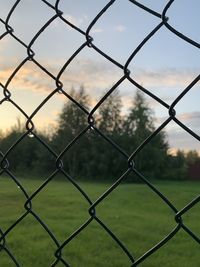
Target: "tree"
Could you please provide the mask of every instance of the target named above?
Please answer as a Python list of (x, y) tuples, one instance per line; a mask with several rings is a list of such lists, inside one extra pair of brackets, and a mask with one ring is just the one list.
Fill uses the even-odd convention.
[[(76, 92), (73, 88), (69, 94), (78, 104), (78, 105), (71, 100), (67, 100), (58, 118), (58, 126), (51, 136), (40, 132), (33, 139), (26, 135), (20, 142), (7, 156), (10, 165), (10, 169), (16, 171), (20, 169), (21, 173), (29, 171), (43, 171), (52, 173), (55, 170), (56, 156), (49, 152), (47, 147), (42, 142), (44, 142), (58, 154), (61, 154), (65, 170), (74, 177), (79, 177), (112, 180), (120, 176), (127, 168), (127, 159), (113, 146), (105, 139), (107, 138), (114, 142), (129, 155), (133, 154), (147, 138), (155, 132), (155, 128), (153, 115), (142, 92), (137, 90), (131, 106), (127, 115), (122, 117), (121, 110), (122, 106), (120, 94), (117, 89), (109, 95), (93, 115), (95, 120), (95, 126), (101, 134), (94, 130), (88, 128), (88, 114), (90, 102), (88, 96), (85, 92), (84, 87), (79, 88)], [(179, 150), (176, 155), (170, 155), (167, 153), (168, 149), (168, 143), (164, 132), (162, 131), (156, 135), (134, 156), (135, 168), (148, 178), (162, 179), (166, 178), (177, 179), (184, 179), (189, 165), (199, 162), (199, 157), (196, 151), (190, 151), (186, 154)], [(26, 131), (24, 126), (18, 118), (16, 125), (5, 135), (0, 134), (0, 142), (1, 150), (4, 154)], [(82, 134), (70, 148), (70, 143), (78, 137), (83, 130), (88, 130)]]
[[(110, 139), (123, 148), (130, 154), (149, 136), (154, 132), (155, 128), (153, 122), (153, 118), (151, 110), (148, 106), (144, 97), (140, 91), (136, 93), (133, 104), (127, 117), (123, 118), (121, 114), (121, 99), (118, 90), (115, 90), (99, 107), (97, 117), (95, 125), (104, 136)], [(119, 151), (107, 142), (108, 141), (95, 131), (93, 133), (88, 131), (88, 133), (81, 137), (65, 154), (63, 158), (65, 168), (70, 174), (82, 176), (82, 173), (88, 177), (100, 177), (107, 180), (118, 177), (127, 167), (127, 161), (119, 152)], [(88, 126), (88, 116), (75, 104), (71, 100), (65, 103), (58, 121), (58, 128), (51, 142), (59, 153), (82, 131)], [(163, 175), (164, 165), (166, 164), (168, 143), (166, 142), (164, 133), (159, 133), (153, 138), (149, 144), (139, 152), (134, 160), (139, 171), (146, 175), (159, 179)], [(88, 97), (85, 93), (83, 86), (77, 93), (73, 89), (70, 94), (78, 103), (87, 108), (89, 107), (89, 102)]]
[[(129, 113), (125, 119), (123, 127), (124, 131), (125, 144), (126, 148), (130, 154), (134, 152), (145, 140), (148, 137), (155, 131), (155, 125), (154, 127), (152, 112), (147, 103), (141, 91), (137, 90), (135, 96), (133, 100), (133, 104), (129, 111)], [(151, 140), (140, 152), (136, 154), (134, 160), (136, 168), (140, 171), (146, 176), (158, 179), (163, 177), (164, 173), (167, 156), (168, 143), (167, 143), (164, 132), (160, 132), (155, 136)]]
[[(20, 174), (26, 173), (29, 170), (33, 171), (34, 170), (36, 166), (36, 162), (39, 160), (40, 156), (39, 152), (41, 149), (41, 145), (36, 138), (30, 138), (29, 135), (24, 136), (22, 140), (14, 147), (15, 148), (10, 150), (11, 147), (23, 136), (26, 131), (24, 125), (19, 118), (17, 118), (17, 122), (9, 131), (6, 135), (1, 138), (0, 143), (1, 150), (4, 154), (8, 151), (9, 151), (8, 155), (6, 157), (9, 163), (10, 170), (20, 172)], [(47, 139), (42, 133), (38, 133), (37, 136), (43, 139)], [(41, 162), (45, 161), (47, 159), (43, 158)]]
[(196, 150), (191, 150), (187, 152), (186, 157), (186, 161), (187, 165), (192, 165), (199, 161), (200, 159), (200, 158)]
[[(73, 137), (81, 131), (87, 124), (87, 116), (83, 110), (78, 106), (72, 100), (68, 99), (66, 103), (64, 105), (60, 115), (59, 114), (58, 126), (59, 124), (56, 134), (57, 135), (64, 133), (66, 137), (66, 133), (67, 134), (71, 137)], [(89, 105), (89, 101), (88, 97), (85, 92), (84, 87), (81, 87), (77, 92), (72, 88), (69, 95), (74, 99), (82, 106), (87, 109), (88, 109)]]
[(117, 89), (109, 95), (107, 99), (103, 102), (99, 108), (99, 114), (98, 125), (100, 130), (106, 134), (110, 136), (113, 136), (117, 134), (120, 134), (121, 130), (122, 119), (121, 112), (122, 103), (121, 102), (121, 98), (118, 90)]
[(185, 154), (186, 174), (185, 176), (190, 179), (196, 179), (198, 176), (198, 169), (200, 165), (200, 158), (198, 152), (195, 150), (191, 150), (189, 151)]
[[(119, 152), (106, 140), (100, 136), (93, 136), (93, 140), (92, 145), (93, 149), (92, 158), (92, 163), (93, 177), (95, 174), (94, 169), (97, 175), (103, 179), (110, 180), (114, 177), (121, 175), (124, 166), (126, 162)], [(119, 144), (121, 143), (122, 135), (122, 120), (121, 109), (122, 105), (121, 102), (121, 98), (118, 90), (113, 91), (101, 105), (98, 110), (98, 115), (97, 126), (103, 135), (109, 138), (116, 143)]]
[(168, 155), (167, 174), (167, 178), (170, 179), (179, 180), (183, 180), (186, 178), (187, 168), (185, 156), (185, 153), (181, 150), (177, 150), (176, 155)]
[(133, 101), (132, 107), (129, 109), (129, 113), (127, 117), (126, 118), (124, 125), (124, 129), (125, 133), (129, 136), (134, 136), (140, 141), (147, 137), (154, 129), (153, 123), (152, 112), (150, 108), (149, 108), (141, 91), (137, 90), (134, 98)]
[[(87, 119), (87, 114), (77, 105), (71, 100), (68, 100), (64, 105), (62, 110), (59, 116), (58, 123), (58, 127), (52, 139), (52, 145), (56, 150), (58, 154), (62, 152), (72, 140), (86, 128), (88, 124)], [(63, 159), (64, 164), (66, 169), (71, 175), (75, 175), (80, 174), (80, 172), (83, 168), (84, 161), (82, 160), (84, 152), (86, 154), (88, 139), (86, 135), (84, 135), (74, 144), (72, 149), (70, 149), (64, 154)], [(85, 91), (83, 85), (77, 92), (73, 89), (71, 89), (70, 96), (78, 102), (82, 106), (87, 110), (89, 106), (89, 99)]]

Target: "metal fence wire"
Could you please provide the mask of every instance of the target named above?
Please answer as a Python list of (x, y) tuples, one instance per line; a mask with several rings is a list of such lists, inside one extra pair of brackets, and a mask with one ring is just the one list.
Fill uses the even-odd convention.
[[(134, 6), (148, 13), (152, 16), (157, 18), (159, 23), (152, 30), (134, 50), (129, 57), (124, 65), (121, 64), (98, 47), (95, 43), (95, 39), (92, 33), (92, 29), (101, 17), (116, 4), (117, 0), (112, 0), (108, 2), (90, 22), (86, 31), (75, 25), (64, 17), (60, 5), (62, 1), (58, 0), (53, 4), (45, 0), (41, 0), (48, 10), (49, 8), (55, 13), (39, 30), (29, 43), (22, 41), (15, 33), (15, 25), (11, 25), (11, 19), (16, 9), (22, 0), (16, 0), (7, 15), (5, 20), (0, 18), (0, 22), (5, 25), (5, 31), (0, 37), (1, 41), (8, 36), (13, 39), (27, 51), (26, 55), (7, 80), (5, 84), (0, 83), (1, 88), (4, 96), (0, 102), (2, 107), (7, 102), (15, 107), (26, 119), (26, 132), (10, 147), (6, 153), (1, 152), (1, 175), (5, 174), (11, 178), (20, 189), (26, 200), (24, 214), (15, 221), (9, 228), (4, 231), (0, 229), (0, 251), (4, 251), (16, 267), (21, 265), (15, 256), (15, 251), (11, 251), (7, 245), (6, 241), (9, 234), (13, 231), (15, 231), (15, 227), (29, 215), (32, 215), (47, 233), (54, 243), (56, 247), (55, 254), (55, 260), (50, 266), (56, 266), (60, 264), (64, 266), (71, 266), (67, 259), (63, 257), (62, 252), (64, 248), (95, 220), (103, 230), (107, 232), (113, 240), (126, 255), (130, 261), (130, 266), (138, 266), (143, 262), (152, 254), (158, 250), (181, 230), (182, 230), (198, 243), (200, 243), (200, 238), (183, 222), (183, 216), (200, 201), (199, 195), (179, 211), (165, 195), (161, 192), (145, 177), (139, 172), (134, 164), (134, 159), (139, 152), (162, 130), (172, 121), (179, 125), (186, 132), (199, 141), (200, 137), (180, 121), (176, 116), (176, 106), (179, 102), (195, 85), (199, 81), (200, 76), (197, 76), (179, 95), (173, 102), (171, 106), (154, 94), (135, 81), (129, 69), (129, 65), (134, 58), (151, 38), (159, 32), (162, 28), (166, 28), (184, 42), (193, 47), (200, 48), (200, 44), (186, 36), (170, 25), (170, 19), (168, 16), (168, 11), (173, 8), (174, 0), (168, 1), (161, 14), (155, 11), (137, 1), (129, 0)], [(125, 245), (114, 233), (111, 229), (107, 227), (96, 211), (97, 206), (103, 202), (126, 178), (131, 172), (135, 173), (143, 183), (159, 197), (173, 212), (175, 217), (176, 227), (169, 232), (163, 239), (149, 250), (144, 253), (140, 258), (135, 258)], [(120, 146), (106, 136), (95, 125), (94, 115), (102, 104), (125, 80), (129, 81), (140, 90), (156, 101), (168, 110), (168, 118), (137, 148), (135, 152), (130, 155), (126, 154)], [(66, 172), (62, 162), (62, 158), (70, 146), (72, 149), (76, 142), (91, 129), (116, 149), (127, 161), (127, 168), (121, 177), (116, 178), (116, 180), (97, 200), (93, 202), (88, 195), (74, 179)], [(32, 207), (32, 200), (40, 195), (41, 190), (48, 186), (54, 176), (59, 173), (63, 174), (66, 178), (82, 195), (89, 206), (88, 215), (88, 220), (82, 225), (62, 243), (59, 243), (54, 234), (37, 214)], [(62, 74), (68, 68), (71, 63), (81, 52), (87, 49), (91, 49), (96, 53), (120, 69), (122, 74), (120, 78), (108, 91), (94, 107), (89, 113), (78, 101), (68, 94), (62, 81)], [(64, 151), (59, 155), (46, 143), (37, 135), (33, 121), (33, 119), (42, 107), (46, 105), (49, 100), (53, 98), (58, 92), (63, 94), (67, 98), (75, 103), (86, 115), (88, 119), (88, 124), (86, 128), (71, 140), (71, 142), (66, 144)], [(55, 170), (39, 188), (31, 195), (29, 195), (16, 176), (11, 171), (7, 157), (27, 135), (33, 135), (37, 141), (49, 151), (55, 159)], [(72, 30), (85, 37), (85, 41), (81, 45), (68, 59), (59, 71), (56, 76), (36, 59), (36, 55), (33, 49), (33, 45), (43, 34), (54, 20), (60, 20), (70, 26)], [(29, 60), (38, 67), (54, 81), (56, 89), (49, 93), (49, 94), (34, 111), (30, 116), (20, 106), (12, 97), (12, 93), (9, 89), (9, 85), (12, 80)]]

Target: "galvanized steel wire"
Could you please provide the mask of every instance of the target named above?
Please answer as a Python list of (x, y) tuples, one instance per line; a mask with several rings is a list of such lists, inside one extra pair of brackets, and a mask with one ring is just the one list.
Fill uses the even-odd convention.
[[(15, 256), (15, 251), (11, 251), (7, 245), (6, 239), (19, 223), (28, 216), (33, 216), (46, 232), (55, 244), (55, 259), (51, 266), (56, 266), (61, 263), (65, 266), (74, 266), (62, 254), (63, 249), (87, 227), (95, 220), (103, 230), (107, 232), (113, 240), (121, 249), (126, 254), (130, 261), (130, 266), (137, 266), (167, 243), (181, 230), (185, 231), (195, 242), (200, 243), (200, 239), (184, 222), (183, 216), (200, 201), (200, 196), (197, 197), (180, 210), (176, 208), (172, 202), (149, 181), (143, 174), (139, 172), (134, 164), (134, 159), (154, 137), (172, 121), (173, 121), (194, 138), (200, 142), (200, 137), (183, 123), (176, 116), (176, 107), (180, 100), (196, 85), (200, 78), (200, 74), (176, 97), (170, 106), (164, 101), (149, 90), (141, 85), (134, 78), (128, 67), (134, 58), (152, 37), (158, 33), (162, 28), (166, 28), (188, 45), (196, 48), (200, 48), (200, 44), (185, 35), (170, 25), (170, 17), (168, 17), (168, 11), (173, 8), (174, 0), (169, 0), (161, 14), (138, 1), (131, 0), (127, 0), (139, 9), (141, 9), (158, 19), (158, 23), (143, 40), (132, 52), (127, 59), (125, 64), (123, 65), (98, 47), (95, 42), (95, 38), (92, 33), (92, 29), (101, 17), (116, 4), (117, 0), (112, 0), (107, 3), (92, 20), (85, 31), (75, 25), (64, 17), (60, 6), (61, 0), (57, 0), (54, 5), (45, 0), (41, 0), (48, 10), (49, 8), (55, 13), (38, 31), (29, 43), (26, 43), (15, 34), (15, 26), (10, 22), (15, 10), (23, 0), (17, 0), (8, 13), (5, 20), (0, 18), (0, 23), (4, 24), (5, 30), (0, 37), (0, 41), (9, 36), (16, 41), (20, 45), (26, 49), (26, 55), (7, 80), (5, 84), (1, 83), (0, 84), (4, 96), (0, 101), (2, 109), (7, 101), (16, 108), (26, 119), (26, 130), (18, 140), (8, 149), (6, 153), (1, 152), (1, 175), (6, 174), (20, 189), (26, 200), (24, 207), (25, 209), (23, 215), (16, 220), (9, 228), (4, 231), (0, 228), (0, 251), (4, 251), (16, 266), (21, 266)], [(134, 251), (129, 251), (127, 247), (103, 221), (98, 215), (97, 207), (124, 181), (131, 172), (135, 173), (143, 183), (159, 197), (168, 207), (174, 214), (174, 219), (177, 226), (173, 229), (159, 242), (139, 258), (134, 258)], [(120, 146), (101, 132), (95, 124), (94, 115), (102, 104), (117, 87), (126, 80), (129, 81), (140, 90), (156, 101), (167, 110), (169, 115), (161, 125), (147, 138), (140, 145), (131, 155), (127, 154)], [(77, 181), (66, 172), (62, 162), (62, 158), (67, 151), (83, 136), (91, 129), (102, 137), (105, 141), (111, 145), (124, 157), (127, 162), (127, 169), (125, 169), (121, 177), (116, 177), (116, 180), (109, 189), (99, 196), (97, 200), (93, 202), (88, 194), (81, 187)], [(32, 202), (51, 181), (58, 174), (62, 174), (79, 192), (88, 204), (88, 220), (78, 228), (62, 243), (59, 242), (54, 234), (34, 210), (32, 206)], [(62, 75), (80, 52), (87, 49), (91, 49), (96, 53), (120, 69), (122, 74), (120, 78), (108, 91), (94, 107), (90, 112), (72, 97), (66, 90), (65, 85), (62, 81)], [(88, 124), (70, 143), (66, 143), (66, 147), (59, 155), (46, 143), (36, 133), (33, 119), (43, 106), (59, 92), (62, 94), (84, 112), (88, 119)], [(29, 195), (16, 176), (10, 169), (8, 156), (15, 148), (27, 135), (31, 135), (46, 148), (55, 160), (55, 170), (37, 189), (33, 194)], [(85, 41), (80, 46), (68, 59), (55, 76), (51, 70), (42, 65), (36, 58), (36, 54), (33, 49), (33, 45), (55, 20), (61, 20), (79, 34), (85, 37)], [(28, 115), (12, 97), (12, 93), (9, 89), (9, 85), (13, 79), (29, 60), (38, 67), (55, 82), (55, 88), (35, 109), (31, 115)]]

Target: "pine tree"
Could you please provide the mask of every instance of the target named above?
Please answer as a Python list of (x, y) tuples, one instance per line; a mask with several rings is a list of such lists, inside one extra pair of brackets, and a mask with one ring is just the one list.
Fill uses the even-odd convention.
[(99, 108), (99, 122), (98, 120), (99, 129), (103, 132), (109, 136), (114, 136), (120, 133), (121, 129), (122, 118), (121, 113), (121, 106), (122, 108), (121, 98), (118, 90), (116, 89), (112, 94), (108, 96), (108, 97), (102, 104)]
[[(62, 152), (70, 143), (70, 142), (86, 128), (88, 124), (87, 121), (87, 114), (76, 104), (72, 101), (68, 100), (64, 105), (62, 110), (59, 116), (58, 123), (58, 127), (56, 133), (52, 139), (52, 143), (56, 150), (58, 154)], [(64, 155), (63, 159), (65, 168), (71, 175), (78, 175), (83, 168), (84, 161), (83, 163), (82, 159), (84, 154), (87, 148), (87, 144), (88, 140), (86, 135), (85, 135), (75, 143), (72, 148), (67, 151)], [(73, 88), (70, 93), (70, 96), (77, 101), (80, 105), (86, 109), (88, 109), (89, 105), (89, 99), (85, 91), (83, 86), (76, 92)]]
[[(108, 142), (101, 136), (93, 138), (93, 155), (92, 159), (93, 163), (93, 170), (95, 170), (97, 175), (103, 179), (110, 180), (115, 178), (122, 174), (124, 167), (123, 160), (125, 164), (127, 162), (116, 149)], [(116, 91), (112, 92), (99, 108), (98, 113), (97, 127), (101, 132), (101, 133), (113, 141), (120, 146), (121, 139), (122, 129), (122, 120), (121, 109), (122, 105), (121, 102), (121, 98), (118, 90), (114, 90)]]
[[(130, 154), (134, 152), (155, 130), (153, 118), (152, 111), (149, 107), (142, 92), (137, 90), (135, 96), (133, 100), (133, 104), (129, 111), (129, 113), (125, 120), (123, 130), (124, 128), (124, 132), (125, 144), (127, 149)], [(168, 145), (165, 138), (165, 134), (163, 132), (158, 134), (136, 155), (134, 160), (136, 164), (136, 168), (144, 174), (151, 177), (158, 179), (164, 174), (164, 167), (166, 162)]]

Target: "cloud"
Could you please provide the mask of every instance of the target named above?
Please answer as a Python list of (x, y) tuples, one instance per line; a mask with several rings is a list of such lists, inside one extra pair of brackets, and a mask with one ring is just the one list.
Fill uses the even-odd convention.
[[(109, 88), (123, 76), (123, 71), (107, 61), (103, 61), (87, 58), (80, 58), (74, 60), (65, 71), (61, 77), (61, 79), (66, 89), (73, 87), (71, 86), (78, 87), (83, 84), (92, 96), (100, 95), (102, 91)], [(184, 69), (180, 70), (170, 69), (161, 69), (157, 71), (151, 71), (144, 69), (136, 69), (134, 72), (134, 79), (148, 89), (153, 90), (155, 94), (160, 94), (160, 95), (164, 101), (168, 101), (173, 100), (175, 90), (177, 95), (183, 87), (186, 87), (197, 75), (197, 71), (188, 70)], [(52, 79), (31, 62), (27, 62), (13, 79), (11, 86), (14, 82), (14, 87), (23, 90), (31, 90), (39, 92), (49, 91), (55, 88), (55, 81)], [(2, 66), (0, 73), (0, 81), (5, 84), (6, 81), (14, 70), (15, 62), (12, 64)], [(55, 64), (49, 61), (41, 63), (56, 76), (63, 64)], [(129, 97), (133, 92), (133, 86), (128, 82), (124, 82), (121, 86), (123, 95)], [(173, 91), (163, 91), (162, 88), (173, 88)], [(152, 105), (156, 104), (155, 100), (150, 104)], [(163, 94), (167, 93), (167, 95)], [(128, 104), (128, 98), (127, 99)]]
[(195, 112), (183, 113), (177, 116), (178, 119), (193, 131), (197, 134), (200, 135), (200, 127), (199, 129), (200, 121), (200, 111), (193, 111)]
[[(86, 15), (81, 16), (83, 17), (76, 17), (70, 14), (64, 14), (63, 17), (64, 18), (69, 22), (75, 26), (79, 28), (81, 28), (88, 27), (90, 23), (89, 24), (88, 16)], [(62, 26), (60, 25), (64, 22), (61, 21), (63, 20), (57, 19), (53, 21), (52, 25), (58, 29), (58, 28)], [(98, 28), (94, 26), (91, 30), (91, 33), (95, 34), (97, 33), (101, 33), (105, 30), (101, 28)], [(73, 30), (70, 26), (66, 28), (70, 31)]]
[[(165, 128), (164, 130), (166, 134), (166, 136), (170, 146), (169, 153), (174, 154), (176, 153), (177, 149), (180, 149), (185, 151), (186, 152), (190, 150), (196, 150), (200, 153), (200, 144), (198, 140), (191, 135), (181, 127), (173, 121), (171, 121)], [(199, 110), (194, 112), (182, 113), (178, 115), (177, 114), (177, 118), (194, 132), (198, 135), (200, 135), (200, 130), (199, 126), (200, 122), (200, 114)], [(158, 119), (159, 123), (158, 123), (157, 127), (169, 117), (163, 117)]]
[(196, 112), (187, 113), (183, 113), (178, 116), (179, 119), (183, 121), (189, 121), (193, 119), (200, 119), (200, 111), (194, 111)]
[[(9, 85), (8, 89), (10, 89), (12, 94), (13, 89), (16, 90), (23, 90), (36, 91), (39, 93), (43, 93), (47, 91), (50, 92), (51, 89), (52, 91), (52, 86), (55, 87), (54, 83), (52, 83), (53, 80), (49, 78), (46, 74), (33, 64), (29, 62), (23, 66), (14, 77)], [(0, 72), (0, 81), (1, 81), (4, 86), (14, 70), (14, 67), (6, 66), (4, 66)]]
[(113, 65), (105, 61), (97, 60), (92, 60), (88, 58), (82, 59), (84, 58), (79, 58), (72, 62), (72, 64), (66, 69), (61, 77), (61, 81), (63, 82), (65, 90), (67, 90), (73, 86), (75, 88), (79, 88), (83, 84), (86, 89), (87, 93), (92, 97), (99, 97), (105, 89), (111, 88), (112, 85), (117, 82), (118, 79), (123, 76), (123, 71), (120, 70)]
[[(108, 63), (98, 62), (88, 59), (81, 59), (69, 66), (63, 74), (60, 79), (64, 86), (64, 90), (69, 91), (73, 87), (78, 88), (82, 85), (84, 85), (94, 104), (98, 98), (102, 95), (105, 90), (111, 88), (114, 83), (123, 75), (123, 72), (118, 70), (116, 67)], [(13, 94), (17, 94), (17, 90), (31, 91), (35, 93), (46, 95), (55, 89), (56, 85), (54, 80), (46, 74), (38, 67), (33, 63), (28, 61), (19, 71), (12, 80), (8, 88)], [(13, 63), (13, 67), (4, 65), (0, 72), (0, 80), (4, 86), (14, 70), (16, 66)], [(45, 66), (48, 70), (56, 76), (62, 66), (55, 65), (54, 67), (53, 63), (48, 62)]]
[(87, 20), (87, 16), (84, 15), (83, 17), (78, 17), (78, 18), (70, 14), (63, 14), (63, 17), (71, 23), (76, 26), (79, 27)]
[(120, 32), (120, 33), (125, 31), (126, 29), (126, 27), (125, 26), (120, 24), (120, 25), (115, 26), (114, 29), (115, 31)]
[(192, 150), (196, 150), (200, 152), (200, 146), (199, 141), (198, 141), (185, 131), (183, 130), (179, 130), (177, 131), (169, 131), (167, 132), (167, 136), (169, 141), (170, 147), (172, 151), (176, 151), (178, 149), (182, 149), (186, 151)]
[(101, 28), (92, 28), (91, 33), (102, 33), (104, 30)]
[[(176, 115), (176, 118), (186, 126), (196, 133), (200, 135), (200, 127), (199, 129), (200, 121), (200, 111), (196, 111), (192, 112), (193, 111), (186, 113), (181, 113)], [(179, 125), (174, 122), (171, 122), (167, 127), (167, 131), (171, 134), (178, 133), (176, 132), (184, 131)], [(157, 126), (158, 126), (170, 117), (168, 116), (164, 116), (162, 117), (156, 118), (156, 122)]]
[(181, 87), (185, 86), (189, 84), (198, 76), (198, 72), (197, 70), (183, 69), (180, 70), (168, 68), (169, 69), (160, 69), (157, 71), (150, 70), (144, 69), (136, 69), (131, 76), (133, 75), (136, 81), (141, 83), (145, 86), (150, 87)]

